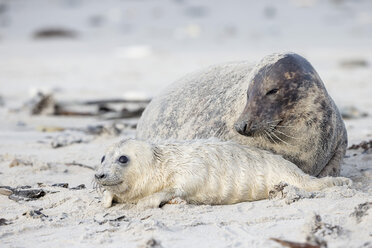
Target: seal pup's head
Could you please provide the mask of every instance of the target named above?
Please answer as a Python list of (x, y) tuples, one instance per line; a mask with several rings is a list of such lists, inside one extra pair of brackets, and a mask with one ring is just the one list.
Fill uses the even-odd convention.
[(156, 147), (151, 144), (144, 141), (129, 139), (120, 142), (109, 147), (102, 158), (101, 163), (95, 175), (95, 180), (99, 186), (119, 196), (127, 195), (127, 198), (135, 198), (146, 193), (146, 185), (149, 179), (149, 175), (154, 175), (153, 171), (156, 171), (156, 162), (158, 158), (157, 156)]
[[(304, 58), (296, 54), (290, 53), (284, 54), (275, 54), (267, 56), (259, 63), (255, 67), (249, 75), (249, 80), (250, 84), (247, 93), (247, 102), (244, 110), (235, 124), (236, 131), (244, 136), (263, 137), (273, 143), (297, 143), (298, 137), (294, 137), (300, 131), (307, 132), (299, 122), (310, 123), (316, 119), (316, 113), (311, 113), (315, 108), (310, 106), (314, 104), (315, 99), (321, 95), (327, 94), (321, 80), (316, 72), (309, 62)], [(296, 130), (293, 128), (300, 128), (304, 130)]]

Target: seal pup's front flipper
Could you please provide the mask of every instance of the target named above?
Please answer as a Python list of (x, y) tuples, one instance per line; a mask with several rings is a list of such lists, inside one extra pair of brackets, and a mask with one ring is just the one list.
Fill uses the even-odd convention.
[(175, 190), (164, 190), (148, 196), (138, 201), (137, 206), (137, 207), (141, 209), (148, 208), (156, 208), (161, 207), (174, 198), (178, 196), (175, 194)]

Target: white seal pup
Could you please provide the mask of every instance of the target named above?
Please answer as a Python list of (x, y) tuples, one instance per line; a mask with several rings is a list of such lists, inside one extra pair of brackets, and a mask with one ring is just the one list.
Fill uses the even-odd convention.
[(202, 139), (216, 137), (222, 140), (232, 140), (240, 144), (253, 146), (279, 154), (296, 165), (306, 173), (315, 176), (338, 176), (340, 172), (340, 164), (347, 148), (347, 133), (341, 116), (335, 104), (327, 92), (323, 83), (316, 71), (306, 59), (296, 54), (290, 53), (268, 55), (254, 67), (246, 62), (231, 63), (214, 66), (186, 76), (166, 89), (149, 104), (142, 115), (137, 126), (136, 138), (155, 141), (169, 139), (179, 140)]
[(214, 139), (177, 142), (166, 142), (155, 144), (137, 140), (127, 140), (111, 146), (104, 155), (100, 167), (95, 175), (95, 179), (99, 186), (105, 188), (104, 199), (104, 206), (110, 207), (113, 200), (122, 203), (136, 203), (142, 207), (158, 207), (162, 204), (178, 197), (191, 204), (232, 204), (245, 201), (253, 201), (268, 198), (270, 190), (279, 183), (284, 182), (307, 191), (316, 191), (327, 187), (352, 184), (350, 179), (339, 177), (330, 177), (316, 178), (302, 172), (297, 166), (278, 155), (252, 147), (242, 145), (232, 142), (224, 142)]

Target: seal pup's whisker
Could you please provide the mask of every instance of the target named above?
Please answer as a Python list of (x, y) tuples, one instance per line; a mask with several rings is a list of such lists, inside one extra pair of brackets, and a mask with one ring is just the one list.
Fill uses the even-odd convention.
[(102, 194), (103, 192), (102, 186), (100, 185), (99, 185), (96, 181), (95, 186), (94, 188), (97, 193)]
[(96, 179), (91, 180), (93, 181), (93, 188), (97, 193), (102, 194), (103, 190), (102, 186), (98, 183)]
[(93, 178), (91, 182), (93, 188), (97, 193), (96, 187), (97, 189), (97, 184), (94, 178)]

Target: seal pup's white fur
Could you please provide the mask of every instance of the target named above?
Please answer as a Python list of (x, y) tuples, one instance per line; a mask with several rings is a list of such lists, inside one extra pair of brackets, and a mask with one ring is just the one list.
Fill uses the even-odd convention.
[[(279, 155), (275, 155), (267, 151), (230, 142), (224, 142), (214, 139), (199, 140), (153, 144), (144, 141), (134, 140), (127, 140), (111, 146), (107, 151), (101, 165), (96, 174), (96, 182), (105, 189), (104, 206), (110, 207), (113, 199), (119, 202), (128, 203), (136, 203), (142, 207), (156, 207), (176, 197), (180, 197), (189, 203), (198, 204), (232, 204), (245, 201), (253, 201), (268, 198), (269, 192), (277, 184), (284, 182), (308, 191), (320, 190), (327, 187), (352, 184), (350, 179), (339, 177), (333, 177), (315, 178), (304, 173), (294, 164), (284, 159)], [(121, 156), (126, 156), (129, 162), (123, 163), (118, 161)]]

